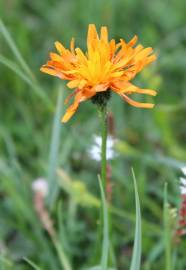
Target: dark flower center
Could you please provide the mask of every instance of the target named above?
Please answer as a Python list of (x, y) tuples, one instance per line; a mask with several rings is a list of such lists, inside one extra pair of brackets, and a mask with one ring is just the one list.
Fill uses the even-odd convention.
[(105, 107), (107, 103), (111, 96), (111, 91), (109, 88), (107, 91), (99, 92), (94, 96), (91, 99), (92, 103), (97, 105), (101, 107), (101, 108)]

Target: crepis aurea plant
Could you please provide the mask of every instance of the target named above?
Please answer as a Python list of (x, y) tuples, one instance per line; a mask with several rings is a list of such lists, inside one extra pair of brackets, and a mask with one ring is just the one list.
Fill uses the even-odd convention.
[[(107, 147), (107, 103), (111, 96), (111, 92), (114, 92), (121, 96), (126, 102), (135, 107), (144, 108), (153, 108), (154, 105), (150, 103), (143, 103), (135, 101), (128, 96), (134, 93), (155, 96), (157, 91), (149, 89), (142, 89), (134, 85), (130, 82), (144, 67), (156, 60), (152, 47), (145, 48), (140, 44), (136, 46), (137, 36), (134, 36), (128, 43), (122, 38), (118, 43), (113, 39), (109, 41), (107, 27), (103, 26), (101, 28), (100, 35), (98, 35), (96, 28), (94, 24), (90, 24), (88, 28), (87, 43), (87, 51), (84, 53), (79, 47), (75, 48), (74, 38), (72, 38), (70, 45), (70, 49), (67, 49), (59, 42), (54, 43), (59, 54), (54, 53), (50, 53), (50, 59), (46, 64), (41, 67), (41, 71), (68, 81), (67, 87), (74, 90), (67, 98), (65, 103), (68, 103), (71, 98), (74, 97), (74, 101), (67, 110), (61, 121), (66, 123), (77, 110), (81, 102), (91, 99), (93, 103), (98, 105), (101, 121), (102, 133), (101, 154), (101, 178), (103, 186), (106, 192), (106, 181), (107, 177), (106, 173), (107, 161), (106, 153)], [(103, 232), (103, 244), (101, 266), (103, 270), (107, 270), (108, 262), (109, 245), (107, 236), (108, 230), (108, 223), (103, 221), (108, 219), (105, 215), (105, 208), (103, 202), (103, 215), (102, 219), (103, 225)], [(132, 269), (137, 270), (134, 262), (132, 259)], [(138, 257), (138, 269), (140, 269), (140, 254)]]

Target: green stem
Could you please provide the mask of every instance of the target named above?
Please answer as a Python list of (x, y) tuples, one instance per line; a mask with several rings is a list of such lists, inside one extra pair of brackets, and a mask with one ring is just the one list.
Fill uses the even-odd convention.
[(101, 113), (101, 133), (102, 137), (101, 154), (101, 177), (105, 193), (106, 193), (106, 167), (107, 163), (106, 156), (107, 138), (107, 107), (105, 106), (103, 107), (102, 107), (100, 111)]
[(101, 134), (102, 138), (101, 151), (101, 177), (102, 185), (99, 186), (102, 188), (102, 217), (101, 224), (103, 234), (102, 251), (101, 265), (103, 270), (107, 269), (108, 262), (109, 244), (109, 220), (107, 206), (106, 200), (107, 194), (107, 187), (106, 183), (107, 171), (107, 161), (106, 157), (107, 143), (107, 109), (106, 105), (100, 108), (101, 116)]
[(58, 254), (59, 258), (62, 268), (62, 269), (67, 270), (72, 270), (70, 263), (64, 251), (62, 246), (59, 242), (55, 236), (52, 236), (52, 240)]
[[(101, 185), (103, 189), (103, 193), (105, 196), (106, 198), (106, 167), (107, 163), (106, 158), (107, 135), (107, 109), (106, 105), (100, 104), (98, 104), (98, 112), (101, 122), (101, 136), (102, 140), (101, 147)], [(100, 251), (100, 244), (102, 240), (102, 236), (103, 238), (105, 237), (103, 234), (103, 229), (106, 223), (105, 224), (104, 211), (104, 207), (102, 202), (101, 206), (100, 217), (100, 223), (98, 227), (97, 234), (97, 238), (95, 247), (94, 252), (96, 260), (99, 255)], [(108, 256), (104, 257), (104, 265), (106, 262), (107, 264)], [(103, 264), (103, 249), (102, 251), (102, 258), (101, 260)], [(105, 240), (102, 241), (105, 243)]]

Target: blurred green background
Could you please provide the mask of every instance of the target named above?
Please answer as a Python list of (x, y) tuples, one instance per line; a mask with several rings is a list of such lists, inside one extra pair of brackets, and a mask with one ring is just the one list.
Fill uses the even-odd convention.
[[(141, 200), (143, 233), (142, 269), (147, 270), (165, 269), (163, 235), (163, 193), (164, 183), (168, 181), (168, 188), (170, 207), (178, 207), (180, 199), (179, 186), (180, 168), (186, 164), (186, 71), (186, 2), (182, 0), (160, 0), (152, 1), (140, 0), (94, 0), (42, 1), (0, 0), (0, 83), (0, 179), (0, 259), (1, 269), (32, 269), (23, 258), (28, 258), (43, 269), (56, 270), (61, 269), (59, 250), (64, 250), (75, 269), (83, 270), (98, 263), (101, 243), (96, 242), (99, 216), (99, 190), (97, 178), (100, 169), (99, 163), (91, 159), (88, 152), (93, 142), (93, 136), (100, 133), (100, 122), (95, 107), (89, 101), (81, 105), (76, 115), (66, 124), (60, 124), (60, 118), (65, 111), (64, 99), (68, 94), (64, 83), (56, 78), (40, 73), (39, 68), (48, 58), (49, 51), (54, 51), (54, 43), (57, 39), (68, 47), (71, 37), (75, 37), (77, 45), (85, 49), (85, 41), (88, 23), (94, 23), (99, 27), (106, 24), (109, 28), (110, 38), (130, 40), (136, 33), (144, 46), (153, 46), (158, 57), (156, 62), (136, 77), (135, 83), (143, 88), (150, 88), (158, 90), (158, 96), (153, 99), (157, 106), (152, 110), (143, 110), (131, 107), (113, 94), (109, 106), (109, 111), (113, 113), (113, 120), (115, 128), (115, 136), (118, 140), (116, 147), (117, 157), (110, 162), (112, 169), (112, 204), (113, 208), (112, 231), (112, 264), (121, 270), (129, 269), (134, 236), (135, 206), (131, 172), (131, 166), (135, 171)], [(32, 189), (32, 182), (40, 176), (48, 179), (50, 192), (46, 202), (46, 207), (53, 222), (57, 237), (57, 243), (51, 239), (39, 219), (34, 206), (34, 193)], [(186, 244), (184, 238), (178, 243), (172, 242), (173, 257), (176, 270), (186, 270), (186, 260), (185, 256)]]

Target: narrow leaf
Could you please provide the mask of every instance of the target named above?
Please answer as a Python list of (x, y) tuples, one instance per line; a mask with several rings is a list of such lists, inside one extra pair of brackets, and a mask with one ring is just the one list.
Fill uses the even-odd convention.
[(53, 109), (53, 106), (51, 102), (41, 87), (34, 82), (21, 70), (19, 66), (12, 61), (8, 59), (2, 55), (0, 55), (0, 63), (1, 63), (13, 71), (17, 75), (26, 83), (34, 90), (35, 94), (43, 100), (48, 107), (48, 108)]
[(0, 262), (1, 262), (0, 266), (2, 266), (6, 265), (8, 267), (12, 267), (13, 265), (13, 263), (8, 259), (1, 255), (0, 256)]
[(34, 76), (32, 72), (25, 61), (18, 49), (8, 30), (1, 19), (0, 20), (0, 31), (5, 39), (8, 45), (12, 51), (14, 55), (20, 64), (23, 69), (32, 80), (35, 80)]
[(134, 186), (135, 195), (136, 211), (136, 218), (135, 235), (133, 251), (132, 260), (130, 268), (130, 270), (140, 270), (141, 258), (141, 221), (141, 214), (139, 197), (138, 192), (136, 180), (133, 168), (132, 171)]
[(170, 222), (169, 209), (168, 198), (167, 187), (167, 183), (165, 183), (164, 190), (164, 236), (165, 254), (165, 268), (166, 270), (170, 270), (174, 269), (172, 267), (171, 250), (171, 233)]
[(62, 110), (63, 96), (63, 92), (61, 88), (60, 87), (58, 94), (56, 109), (53, 122), (53, 127), (51, 141), (50, 147), (49, 166), (48, 176), (49, 184), (49, 194), (48, 201), (50, 208), (52, 208), (54, 204), (58, 191), (59, 187), (58, 185), (56, 171), (57, 171), (58, 161), (58, 156), (60, 141), (61, 126), (62, 126), (60, 119), (61, 119)]
[[(86, 270), (103, 270), (102, 267), (103, 266), (98, 265), (100, 266), (95, 266), (88, 269)], [(107, 270), (117, 270), (114, 268), (107, 268)]]
[(34, 263), (30, 260), (28, 258), (24, 257), (23, 260), (27, 262), (30, 266), (32, 266), (33, 269), (37, 270), (41, 270), (41, 268), (39, 267)]

